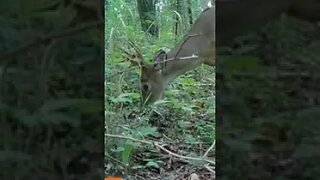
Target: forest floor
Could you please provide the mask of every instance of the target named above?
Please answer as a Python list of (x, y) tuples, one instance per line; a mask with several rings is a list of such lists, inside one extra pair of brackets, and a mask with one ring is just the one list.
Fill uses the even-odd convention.
[[(106, 170), (107, 174), (111, 172), (133, 179), (185, 179), (189, 178), (214, 179), (214, 175), (203, 161), (191, 161), (183, 157), (201, 157), (205, 154), (211, 159), (217, 158), (217, 163), (221, 162), (217, 168), (224, 178), (260, 179), (267, 177), (291, 178), (295, 176), (301, 179), (310, 178), (309, 173), (313, 173), (317, 170), (313, 167), (305, 171), (297, 171), (315, 163), (317, 159), (309, 159), (317, 153), (311, 149), (318, 149), (310, 140), (319, 138), (316, 132), (319, 126), (316, 120), (320, 118), (320, 83), (320, 77), (319, 73), (320, 65), (320, 35), (318, 27), (292, 18), (283, 18), (269, 24), (256, 34), (250, 35), (240, 40), (227, 52), (227, 56), (219, 56), (217, 64), (216, 82), (213, 69), (205, 66), (200, 67), (180, 77), (166, 90), (165, 98), (142, 112), (139, 110), (138, 72), (124, 74), (107, 82), (106, 126), (108, 134), (120, 134), (124, 136), (123, 141), (113, 138), (107, 138), (107, 153)], [(152, 143), (157, 142), (168, 151), (163, 150), (156, 145), (133, 140), (129, 138), (142, 139)], [(210, 149), (216, 138), (222, 154), (215, 154), (215, 147)], [(233, 169), (229, 164), (242, 164), (243, 168)], [(309, 155), (303, 152), (304, 147), (309, 147)], [(217, 116), (217, 133), (215, 128)], [(183, 156), (178, 158), (174, 153)], [(207, 149), (212, 150), (206, 154)], [(301, 138), (307, 135), (309, 138)]]

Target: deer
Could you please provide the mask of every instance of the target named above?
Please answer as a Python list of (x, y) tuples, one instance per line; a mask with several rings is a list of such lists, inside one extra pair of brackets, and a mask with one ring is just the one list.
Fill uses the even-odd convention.
[(157, 52), (153, 59), (153, 63), (147, 63), (138, 49), (135, 45), (131, 45), (136, 49), (137, 57), (135, 61), (141, 68), (140, 86), (142, 97), (142, 104), (148, 105), (153, 103), (162, 97), (167, 86), (178, 76), (203, 64), (214, 67), (216, 59), (216, 45), (221, 46), (229, 43), (234, 38), (249, 32), (254, 31), (284, 13), (288, 14), (295, 17), (310, 21), (320, 21), (320, 0), (307, 0), (303, 1), (297, 0), (216, 0), (215, 7), (209, 7), (203, 11), (187, 33), (177, 45), (168, 52), (161, 50)]
[(200, 65), (205, 64), (214, 67), (215, 63), (215, 38), (214, 34), (215, 30), (214, 23), (214, 8), (211, 7), (204, 10), (185, 36), (182, 41), (179, 42), (177, 46), (172, 49), (168, 52), (161, 50), (157, 52), (153, 59), (153, 63), (151, 65), (145, 61), (139, 49), (132, 43), (136, 51), (138, 59), (135, 62), (141, 66), (141, 72), (140, 83), (142, 98), (142, 103), (146, 105), (150, 104), (161, 98), (166, 87), (178, 76), (190, 70), (194, 69)]

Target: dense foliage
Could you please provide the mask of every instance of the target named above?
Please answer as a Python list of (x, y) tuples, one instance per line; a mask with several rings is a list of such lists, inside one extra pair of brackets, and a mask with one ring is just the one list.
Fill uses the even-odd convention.
[[(197, 172), (206, 179), (214, 176), (204, 168), (205, 162), (193, 160), (186, 160), (182, 158), (172, 157), (169, 153), (159, 149), (159, 147), (138, 140), (142, 139), (151, 142), (158, 142), (170, 151), (184, 156), (200, 158), (214, 142), (215, 137), (214, 112), (215, 107), (214, 88), (214, 71), (211, 67), (202, 66), (179, 77), (174, 82), (165, 92), (165, 98), (157, 102), (153, 105), (141, 111), (140, 107), (139, 68), (132, 68), (131, 63), (124, 58), (124, 52), (120, 50), (126, 48), (129, 52), (128, 39), (132, 40), (138, 45), (146, 59), (151, 59), (154, 53), (162, 48), (168, 49), (174, 47), (191, 25), (188, 25), (189, 20), (182, 18), (178, 23), (183, 25), (179, 32), (179, 36), (175, 36), (172, 30), (175, 25), (175, 4), (171, 1), (162, 1), (161, 11), (157, 15), (155, 23), (160, 27), (160, 34), (159, 39), (142, 31), (139, 14), (136, 6), (133, 2), (117, 1), (112, 1), (106, 15), (109, 20), (106, 26), (106, 90), (106, 160), (106, 174), (113, 175), (117, 174), (130, 179), (150, 179), (177, 178), (186, 179), (191, 172)], [(200, 11), (198, 1), (192, 1), (193, 20), (197, 18)], [(209, 153), (210, 158), (214, 157), (214, 147)]]
[(320, 93), (319, 89), (320, 51), (320, 37), (319, 28), (314, 24), (309, 23), (291, 17), (283, 16), (268, 24), (258, 32), (238, 39), (228, 52), (229, 55), (220, 57), (217, 67), (217, 139), (217, 179), (300, 179), (319, 179), (319, 143)]
[(82, 1), (37, 0), (26, 1), (22, 0), (12, 1), (3, 0), (0, 6), (0, 60), (1, 66), (0, 117), (1, 121), (0, 132), (0, 159), (1, 164), (0, 179), (6, 180), (13, 179), (45, 179), (49, 180), (66, 179), (103, 179), (103, 174), (103, 75), (103, 49), (102, 42), (103, 36), (102, 21), (99, 21), (98, 12), (102, 13), (102, 8), (96, 9)]

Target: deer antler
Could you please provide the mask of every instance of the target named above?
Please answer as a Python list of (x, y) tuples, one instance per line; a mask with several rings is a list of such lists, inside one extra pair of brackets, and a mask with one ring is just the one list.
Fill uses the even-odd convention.
[[(129, 48), (130, 49), (125, 49), (121, 47), (120, 48), (123, 53), (123, 57), (127, 60), (140, 67), (143, 66), (144, 62), (144, 59), (142, 54), (140, 50), (136, 44), (131, 40), (128, 40)], [(133, 48), (134, 52), (132, 52), (132, 50)]]
[(140, 49), (138, 47), (133, 41), (129, 39), (128, 41), (130, 46), (134, 49), (135, 53), (134, 54), (135, 59), (134, 57), (134, 62), (138, 63), (139, 66), (142, 66), (144, 63), (144, 58), (142, 54)]

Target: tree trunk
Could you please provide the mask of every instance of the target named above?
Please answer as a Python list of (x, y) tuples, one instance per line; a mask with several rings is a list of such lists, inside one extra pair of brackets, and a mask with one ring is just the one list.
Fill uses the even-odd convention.
[(138, 10), (140, 17), (141, 22), (142, 30), (152, 35), (153, 36), (158, 37), (159, 29), (155, 22), (156, 18), (156, 13), (157, 15), (156, 8), (156, 4), (155, 6), (156, 1), (154, 0), (137, 0), (138, 8)]

